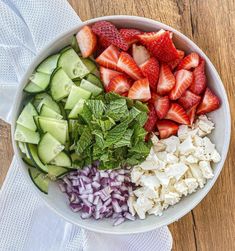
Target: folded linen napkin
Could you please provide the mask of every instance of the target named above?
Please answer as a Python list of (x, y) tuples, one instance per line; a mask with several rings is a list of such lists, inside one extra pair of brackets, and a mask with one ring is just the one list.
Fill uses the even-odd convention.
[[(14, 157), (5, 181), (0, 191), (0, 251), (68, 251), (78, 250), (93, 251), (109, 251), (111, 246), (113, 251), (136, 251), (140, 250), (153, 251), (166, 251), (171, 250), (172, 244), (172, 237), (167, 227), (163, 227), (147, 233), (128, 235), (119, 235), (103, 234), (97, 233), (83, 229), (65, 221), (53, 212), (41, 201), (36, 193), (29, 188), (25, 179), (22, 174), (15, 158)], [(11, 106), (19, 81), (33, 58), (50, 40), (66, 30), (76, 26), (81, 21), (76, 14), (65, 0), (49, 0), (45, 1), (41, 0), (0, 0), (0, 85), (0, 117), (10, 123)]]

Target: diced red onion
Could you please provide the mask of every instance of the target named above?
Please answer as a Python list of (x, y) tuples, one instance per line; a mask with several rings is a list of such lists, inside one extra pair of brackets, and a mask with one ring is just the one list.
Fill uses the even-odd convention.
[(125, 218), (126, 218), (133, 221), (136, 219), (135, 216), (131, 215), (129, 212), (125, 212), (127, 213), (124, 213)]
[(113, 225), (115, 226), (119, 225), (125, 221), (125, 218), (121, 217), (122, 218), (118, 218), (118, 219), (114, 221)]

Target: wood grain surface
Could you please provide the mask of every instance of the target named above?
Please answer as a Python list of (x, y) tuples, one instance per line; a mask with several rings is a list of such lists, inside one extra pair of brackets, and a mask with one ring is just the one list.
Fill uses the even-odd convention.
[[(221, 174), (213, 188), (208, 195), (195, 209), (180, 220), (170, 225), (169, 227), (172, 233), (174, 241), (173, 250), (182, 251), (192, 251), (196, 250), (205, 251), (230, 251), (235, 250), (235, 200), (234, 195), (235, 191), (234, 187), (235, 181), (235, 153), (234, 119), (235, 111), (235, 56), (234, 52), (235, 44), (235, 0), (181, 0), (177, 1), (171, 0), (69, 0), (71, 5), (83, 21), (92, 18), (107, 15), (115, 15), (122, 14), (142, 16), (158, 20), (171, 26), (182, 32), (194, 41), (209, 57), (217, 69), (221, 77), (226, 88), (230, 103), (232, 118), (232, 135), (230, 149), (227, 160)], [(10, 126), (0, 120), (0, 187), (3, 182), (13, 155), (10, 133)]]

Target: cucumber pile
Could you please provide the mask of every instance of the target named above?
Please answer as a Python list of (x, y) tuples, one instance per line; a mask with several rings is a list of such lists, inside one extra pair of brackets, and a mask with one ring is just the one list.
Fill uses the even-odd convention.
[(36, 186), (43, 192), (47, 194), (48, 190), (49, 181), (59, 178), (73, 169), (76, 169), (74, 162), (77, 158), (76, 153), (73, 152), (72, 144), (74, 143), (74, 129), (78, 120), (79, 113), (83, 110), (83, 105), (86, 100), (97, 96), (103, 92), (103, 85), (99, 78), (99, 72), (95, 63), (91, 58), (82, 58), (79, 54), (79, 48), (74, 37), (73, 37), (71, 46), (68, 46), (55, 55), (50, 56), (40, 63), (30, 78), (24, 90), (29, 96), (29, 101), (23, 108), (17, 120), (15, 132), (14, 136), (22, 153), (22, 159), (28, 165), (29, 175)]

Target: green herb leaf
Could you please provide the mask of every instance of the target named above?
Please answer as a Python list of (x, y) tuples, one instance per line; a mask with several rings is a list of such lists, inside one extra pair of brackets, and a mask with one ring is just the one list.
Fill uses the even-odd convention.
[(126, 104), (126, 100), (124, 99), (116, 99), (118, 100), (111, 101), (107, 108), (107, 110), (106, 115), (111, 118), (115, 121), (121, 120), (124, 116), (125, 118), (128, 113), (128, 109)]
[(131, 144), (131, 138), (134, 130), (128, 129), (127, 129), (123, 136), (118, 142), (114, 144), (114, 148), (120, 148), (118, 147), (129, 146), (130, 148)]
[(93, 115), (94, 116), (97, 118), (100, 118), (103, 114), (105, 110), (105, 105), (102, 100), (87, 100), (86, 103)]
[(84, 127), (83, 132), (77, 143), (76, 150), (76, 152), (81, 154), (82, 153), (83, 153), (86, 148), (92, 143), (93, 137), (91, 133), (89, 128), (88, 127)]

